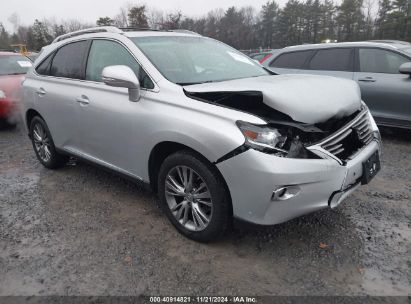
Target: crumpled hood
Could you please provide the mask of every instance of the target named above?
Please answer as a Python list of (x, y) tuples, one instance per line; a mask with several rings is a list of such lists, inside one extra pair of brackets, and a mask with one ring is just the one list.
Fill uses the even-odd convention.
[(331, 118), (340, 118), (351, 114), (360, 109), (361, 105), (361, 95), (359, 87), (354, 81), (345, 79), (326, 76), (310, 75), (283, 75), (265, 76), (194, 85), (184, 86), (184, 90), (190, 93), (234, 92), (256, 91), (263, 94), (263, 103), (274, 109), (290, 116), (293, 120), (309, 124), (324, 122)]

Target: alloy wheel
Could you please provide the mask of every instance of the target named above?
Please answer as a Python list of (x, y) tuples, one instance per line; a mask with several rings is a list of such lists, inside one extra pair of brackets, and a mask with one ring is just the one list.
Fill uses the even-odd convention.
[(33, 139), (35, 148), (38, 155), (43, 162), (47, 162), (50, 161), (51, 157), (52, 157), (51, 150), (50, 140), (45, 129), (43, 125), (39, 123), (36, 123), (33, 129)]
[(176, 220), (187, 229), (191, 231), (200, 231), (205, 229), (210, 222), (213, 212), (213, 204), (210, 191), (203, 178), (194, 170), (186, 166), (177, 166), (172, 168), (166, 176), (165, 185), (165, 195), (168, 206)]

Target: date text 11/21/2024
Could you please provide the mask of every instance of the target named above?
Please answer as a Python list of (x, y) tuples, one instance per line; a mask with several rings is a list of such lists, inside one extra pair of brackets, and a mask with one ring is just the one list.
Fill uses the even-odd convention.
[(257, 303), (257, 297), (237, 296), (233, 296), (229, 297), (225, 296), (197, 296), (193, 297), (187, 296), (151, 296), (149, 299), (151, 303)]

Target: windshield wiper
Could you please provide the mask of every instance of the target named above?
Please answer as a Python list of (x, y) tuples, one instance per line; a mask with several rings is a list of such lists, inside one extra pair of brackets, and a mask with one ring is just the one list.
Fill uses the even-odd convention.
[(185, 83), (175, 83), (182, 86), (186, 86), (191, 85), (200, 84), (200, 82), (189, 82)]
[(207, 81), (201, 82), (193, 82), (179, 83), (176, 84), (183, 86), (194, 85), (198, 84), (211, 83), (216, 81), (210, 80)]

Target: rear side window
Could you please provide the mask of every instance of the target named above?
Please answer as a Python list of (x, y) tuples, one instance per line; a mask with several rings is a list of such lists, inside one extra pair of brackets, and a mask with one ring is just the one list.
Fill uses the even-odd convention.
[(297, 69), (298, 69), (302, 68), (304, 64), (307, 60), (313, 53), (313, 51), (309, 50), (307, 51), (301, 51), (289, 53), (282, 54), (278, 57), (272, 62), (270, 63), (270, 67)]
[(51, 54), (36, 68), (36, 72), (41, 75), (50, 75), (51, 61), (52, 63), (53, 55), (55, 54)]
[(89, 54), (86, 73), (86, 80), (101, 82), (102, 80), (102, 72), (105, 67), (116, 65), (124, 65), (130, 67), (134, 72), (139, 80), (141, 87), (148, 89), (153, 89), (154, 85), (152, 81), (130, 53), (129, 53), (127, 49), (117, 42), (106, 40), (94, 40)]
[(333, 49), (329, 49), (321, 50), (317, 51), (317, 52), (311, 60), (309, 64), (309, 69), (314, 70), (340, 71), (353, 71), (353, 49), (347, 48), (348, 49), (342, 48), (335, 48)]
[(51, 67), (50, 74), (52, 76), (68, 78), (77, 79), (84, 79), (85, 75), (85, 62), (89, 45), (89, 41), (81, 41), (77, 42), (71, 43), (60, 48), (57, 52), (53, 59)]
[(404, 62), (409, 62), (410, 60), (403, 56), (393, 52), (387, 50), (367, 48), (359, 49), (360, 70), (361, 72), (380, 73), (395, 74), (399, 73), (399, 68)]

